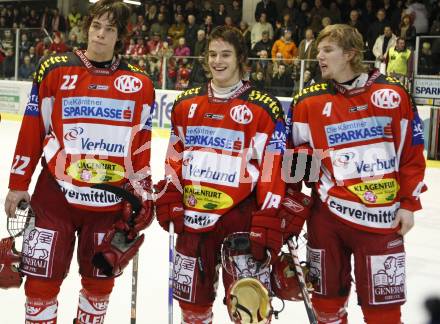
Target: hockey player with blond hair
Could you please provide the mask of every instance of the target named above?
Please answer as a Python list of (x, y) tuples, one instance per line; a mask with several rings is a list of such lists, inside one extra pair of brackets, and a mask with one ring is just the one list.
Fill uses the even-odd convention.
[(351, 287), (351, 256), (354, 256), (354, 270), (358, 302), (362, 309), (365, 322), (369, 324), (401, 324), (401, 305), (406, 301), (404, 235), (414, 226), (414, 212), (422, 208), (419, 196), (426, 188), (423, 182), (425, 167), (423, 152), (423, 125), (411, 97), (398, 81), (375, 70), (367, 73), (362, 63), (364, 50), (362, 37), (356, 29), (347, 25), (330, 25), (322, 30), (317, 39), (318, 53), (317, 58), (324, 81), (303, 89), (294, 99), (291, 111), (291, 140), (295, 148), (312, 149), (321, 162), (318, 178), (312, 185), (314, 204), (307, 224), (309, 276), (314, 285), (312, 301), (319, 323), (347, 323), (347, 312), (346, 308)]

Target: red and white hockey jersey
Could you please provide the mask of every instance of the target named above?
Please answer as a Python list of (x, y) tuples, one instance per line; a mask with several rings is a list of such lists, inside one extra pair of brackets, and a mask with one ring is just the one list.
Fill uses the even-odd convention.
[(281, 161), (285, 146), (286, 136), (282, 107), (276, 98), (266, 93), (251, 87), (249, 83), (244, 83), (242, 87), (236, 91), (232, 97), (226, 100), (213, 97), (210, 85), (191, 89), (183, 92), (175, 101), (171, 115), (172, 131), (166, 162), (166, 174), (177, 176), (183, 188), (185, 212), (185, 225), (188, 231), (206, 231), (212, 228), (220, 217), (247, 197), (255, 190), (258, 206), (262, 208), (277, 207), (284, 194), (285, 187), (281, 179)]
[(28, 190), (32, 175), (40, 158), (44, 153), (44, 160), (53, 176), (58, 183), (68, 202), (79, 208), (101, 211), (119, 209), (120, 199), (111, 193), (91, 188), (92, 184), (106, 182), (115, 185), (123, 185), (131, 176), (149, 173), (152, 107), (154, 102), (154, 85), (143, 71), (118, 59), (107, 69), (94, 68), (81, 51), (50, 56), (42, 60), (37, 70), (21, 127), (11, 170), (9, 188), (13, 190)]
[(302, 90), (295, 98), (288, 122), (291, 127), (291, 138), (295, 147), (305, 144), (309, 144), (322, 159), (319, 179), (313, 186), (321, 199), (338, 219), (354, 227), (368, 231), (383, 233), (395, 231), (392, 226), (397, 210), (402, 208), (414, 211), (421, 208), (419, 194), (426, 189), (423, 180), (425, 168), (425, 160), (423, 154), (423, 127), (416, 108), (407, 92), (396, 80), (382, 75), (375, 71), (370, 76), (365, 75), (365, 86), (349, 90), (333, 82), (318, 83)]

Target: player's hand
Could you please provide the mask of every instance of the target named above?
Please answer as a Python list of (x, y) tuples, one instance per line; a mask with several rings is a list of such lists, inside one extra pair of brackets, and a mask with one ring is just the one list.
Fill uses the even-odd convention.
[(173, 222), (174, 226), (174, 231), (178, 234), (183, 232), (184, 224), (184, 214), (183, 199), (183, 195), (171, 181), (167, 179), (159, 181), (159, 183), (155, 185), (155, 190), (157, 197), (155, 202), (156, 208), (156, 216), (158, 221), (160, 225), (164, 230), (168, 231), (170, 222)]
[(402, 208), (397, 211), (396, 216), (396, 217), (393, 223), (393, 227), (398, 227), (399, 225), (400, 229), (396, 232), (399, 234), (403, 236), (411, 230), (411, 229), (414, 225), (414, 213), (411, 211)]
[(27, 191), (10, 190), (7, 195), (6, 198), (4, 208), (5, 206), (5, 211), (8, 217), (12, 217), (15, 215), (15, 211), (19, 203), (23, 200), (29, 203), (30, 201), (30, 196)]
[(141, 208), (132, 220), (133, 210), (131, 204), (126, 201), (123, 202), (122, 211), (122, 219), (115, 224), (118, 229), (128, 232), (128, 239), (134, 239), (140, 231), (148, 227), (151, 223), (154, 217), (152, 195), (152, 186), (151, 177), (138, 181), (130, 182), (126, 184), (125, 189), (139, 198), (142, 202)]

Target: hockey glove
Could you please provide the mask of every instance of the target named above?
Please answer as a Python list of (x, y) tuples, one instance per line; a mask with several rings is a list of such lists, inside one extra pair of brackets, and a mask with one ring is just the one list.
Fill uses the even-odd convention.
[(119, 230), (114, 225), (113, 229), (106, 233), (100, 245), (96, 248), (96, 252), (92, 261), (94, 266), (101, 270), (105, 275), (111, 277), (120, 275), (125, 267), (127, 266), (130, 261), (137, 253), (144, 240), (144, 234), (135, 238), (134, 240), (128, 241), (125, 233)]
[(160, 181), (155, 187), (155, 191), (157, 195), (156, 202), (156, 214), (158, 221), (160, 225), (164, 230), (168, 231), (170, 222), (173, 222), (174, 226), (175, 233), (179, 234), (183, 232), (184, 224), (184, 218), (183, 195), (170, 180), (166, 179)]
[(278, 213), (279, 218), (284, 222), (285, 226), (283, 229), (283, 243), (285, 243), (288, 238), (292, 236), (298, 236), (300, 233), (305, 222), (308, 218), (310, 216), (312, 204), (312, 198), (300, 192), (293, 190), (289, 188), (286, 194), (281, 203)]
[(131, 204), (126, 201), (123, 202), (122, 211), (122, 218), (115, 225), (116, 229), (126, 232), (129, 240), (133, 240), (140, 231), (148, 227), (151, 223), (154, 217), (153, 208), (153, 203), (151, 195), (152, 193), (152, 187), (151, 178), (149, 177), (140, 181), (133, 182), (134, 186), (130, 182), (126, 184), (125, 189), (139, 198), (142, 202), (142, 207), (138, 213), (131, 219), (133, 211)]
[(288, 190), (286, 195), (283, 199), (278, 209), (272, 208), (254, 212), (252, 217), (250, 239), (251, 237), (251, 250), (252, 254), (256, 259), (261, 261), (265, 259), (266, 253), (266, 249), (270, 251), (272, 261), (275, 261), (277, 255), (288, 238), (292, 236), (298, 236), (302, 229), (304, 223), (309, 216), (312, 204), (311, 198), (298, 191)]
[(19, 272), (18, 265), (20, 262), (20, 253), (16, 251), (13, 237), (9, 237), (0, 240), (0, 288), (4, 289), (13, 288), (19, 288), (22, 282), (22, 274)]

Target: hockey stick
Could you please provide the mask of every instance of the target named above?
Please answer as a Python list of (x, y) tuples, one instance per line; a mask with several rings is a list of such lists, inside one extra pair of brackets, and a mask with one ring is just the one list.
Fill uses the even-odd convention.
[(318, 322), (314, 311), (306, 284), (302, 269), (299, 261), (297, 249), (297, 245), (294, 241), (292, 237), (287, 240), (288, 247), (294, 263), (295, 269), (295, 274), (297, 278), (301, 292), (308, 317), (310, 324), (317, 324)]
[[(129, 220), (129, 224), (134, 222), (134, 217), (140, 210), (142, 206), (140, 200), (135, 195), (128, 191), (120, 187), (113, 186), (105, 183), (101, 183), (93, 186), (93, 188), (104, 190), (108, 191), (127, 201), (131, 204), (133, 212), (131, 219)], [(136, 324), (137, 297), (138, 270), (138, 263), (139, 253), (136, 253), (133, 259), (132, 270), (132, 282), (131, 303), (130, 324)]]
[(131, 303), (131, 315), (130, 324), (136, 324), (136, 317), (137, 301), (137, 297), (138, 267), (138, 263), (139, 253), (136, 253), (135, 257), (133, 258), (132, 271), (132, 282)]
[(169, 227), (169, 274), (168, 283), (169, 287), (168, 294), (168, 322), (169, 324), (173, 324), (173, 287), (174, 265), (174, 226), (173, 222), (170, 222)]

